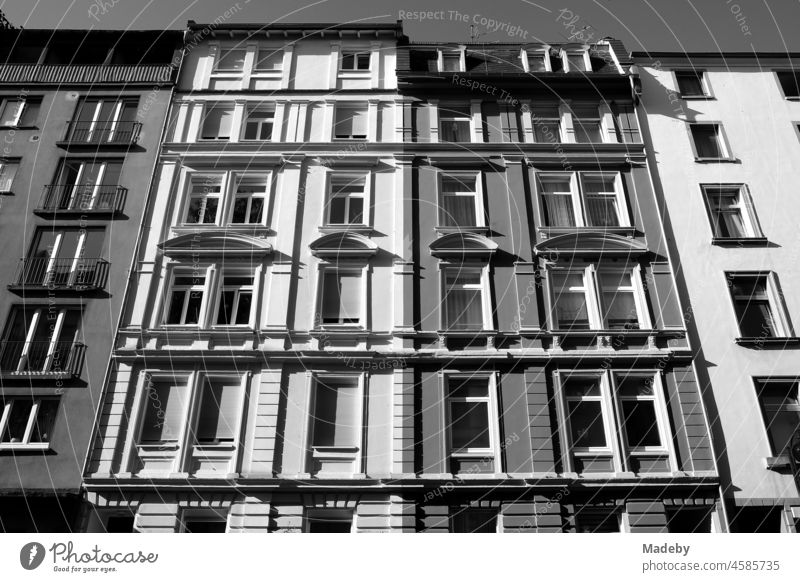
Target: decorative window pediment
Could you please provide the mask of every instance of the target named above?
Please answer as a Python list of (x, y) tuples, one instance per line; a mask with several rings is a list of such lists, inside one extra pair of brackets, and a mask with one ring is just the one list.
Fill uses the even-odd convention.
[(434, 241), (430, 246), (430, 251), (433, 256), (442, 258), (445, 257), (469, 257), (488, 258), (495, 253), (498, 247), (497, 243), (489, 239), (484, 236), (473, 233), (461, 232), (446, 234)]
[(265, 240), (244, 234), (219, 230), (221, 231), (206, 231), (184, 234), (160, 243), (159, 247), (165, 255), (173, 257), (190, 256), (198, 253), (207, 256), (236, 256), (251, 257), (271, 254), (273, 249), (271, 244)]
[(566, 253), (572, 255), (587, 255), (602, 256), (611, 255), (638, 256), (647, 252), (647, 247), (640, 241), (610, 233), (590, 231), (584, 232), (569, 233), (553, 237), (536, 245), (534, 249), (537, 254)]
[(312, 254), (317, 257), (333, 259), (340, 258), (367, 257), (373, 256), (377, 254), (378, 248), (376, 244), (367, 237), (360, 234), (348, 232), (340, 232), (326, 235), (321, 237), (309, 245)]

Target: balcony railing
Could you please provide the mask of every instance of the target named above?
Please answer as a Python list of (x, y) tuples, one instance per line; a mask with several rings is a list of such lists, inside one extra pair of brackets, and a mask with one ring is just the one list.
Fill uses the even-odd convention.
[(84, 121), (68, 122), (67, 132), (63, 142), (72, 145), (133, 145), (137, 143), (140, 135), (142, 125), (140, 122), (126, 121), (98, 122)]
[(117, 185), (65, 184), (46, 185), (36, 211), (40, 213), (117, 213), (122, 211), (126, 189)]
[(171, 82), (174, 78), (176, 69), (168, 64), (140, 65), (67, 65), (45, 64), (5, 64), (0, 67), (0, 83), (48, 83), (59, 84), (138, 83), (157, 84)]
[(52, 290), (88, 291), (104, 288), (107, 280), (109, 263), (105, 260), (100, 258), (63, 258), (36, 257), (21, 259), (17, 274), (11, 287), (17, 287), (29, 290), (41, 289)]
[(4, 375), (39, 376), (56, 375), (67, 375), (72, 376), (79, 375), (83, 360), (85, 349), (85, 345), (78, 342), (68, 341), (6, 341), (0, 343), (0, 371)]

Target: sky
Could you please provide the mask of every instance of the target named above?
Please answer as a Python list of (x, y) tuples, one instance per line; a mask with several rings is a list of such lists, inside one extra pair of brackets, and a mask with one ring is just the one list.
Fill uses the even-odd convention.
[(227, 22), (270, 23), (348, 22), (387, 23), (403, 20), (404, 32), (414, 41), (469, 41), (472, 35), (485, 42), (562, 42), (582, 39), (589, 42), (608, 36), (620, 39), (631, 52), (686, 51), (800, 52), (800, 35), (796, 33), (800, 18), (800, 0), (494, 0), (490, 2), (472, 0), (181, 0), (0, 0), (0, 8), (14, 25), (26, 28), (181, 29), (190, 19), (200, 23), (211, 22), (228, 12)]

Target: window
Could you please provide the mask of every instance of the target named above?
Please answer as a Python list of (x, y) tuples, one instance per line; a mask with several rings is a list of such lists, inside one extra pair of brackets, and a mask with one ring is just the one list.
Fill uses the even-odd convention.
[(478, 268), (446, 267), (444, 271), (444, 328), (449, 331), (458, 331), (481, 330), (485, 328), (484, 307), (484, 293), (483, 270)]
[(366, 176), (360, 175), (332, 174), (329, 181), (329, 197), (327, 213), (327, 225), (366, 225), (365, 206), (365, 198)]
[(573, 450), (594, 451), (610, 451), (611, 443), (606, 430), (607, 422), (609, 418), (602, 392), (600, 378), (570, 377), (564, 381), (562, 386), (566, 406), (565, 407), (570, 438)]
[(465, 228), (483, 226), (484, 222), (481, 201), (478, 186), (478, 174), (466, 174), (464, 175), (442, 175), (440, 181), (441, 195), (439, 224), (444, 227)]
[(200, 405), (194, 437), (195, 443), (201, 445), (212, 445), (228, 443), (233, 443), (237, 438), (237, 431), (240, 415), (240, 406), (242, 387), (240, 378), (226, 380), (212, 379), (206, 379), (203, 385), (202, 398)]
[(259, 105), (248, 108), (246, 115), (242, 137), (243, 140), (252, 141), (256, 140), (263, 141), (271, 141), (273, 133), (275, 112), (274, 107), (267, 105)]
[(76, 374), (80, 362), (79, 353), (82, 346), (79, 342), (81, 336), (80, 332), (81, 310), (75, 309), (59, 308), (55, 309), (33, 306), (13, 306), (6, 329), (0, 355), (0, 369), (7, 372), (19, 374), (40, 374), (51, 373)]
[(439, 105), (439, 123), (440, 141), (445, 142), (472, 142), (472, 120), (471, 107), (468, 105)]
[(320, 294), (320, 303), (322, 307), (321, 319), (323, 324), (360, 324), (362, 320), (362, 306), (363, 274), (361, 270), (324, 269), (321, 274), (322, 283)]
[(102, 283), (102, 269), (100, 265), (104, 244), (104, 230), (100, 228), (64, 228), (57, 230), (53, 228), (43, 228), (36, 231), (30, 253), (25, 259), (24, 272), (20, 282), (26, 285), (41, 285), (53, 288), (92, 286)]
[(561, 122), (561, 116), (558, 104), (534, 104), (531, 112), (535, 143), (557, 143), (562, 141), (560, 132)]
[(307, 515), (306, 522), (306, 531), (309, 533), (351, 533), (353, 530), (353, 515), (352, 511), (340, 510), (314, 510)]
[(106, 528), (105, 526), (106, 533), (136, 533), (135, 522), (135, 516), (130, 514), (121, 514), (119, 515), (113, 515), (109, 516), (106, 522)]
[(777, 282), (775, 274), (754, 274), (728, 273), (727, 277), (733, 300), (737, 321), (740, 331), (740, 337), (761, 339), (783, 337), (788, 337), (792, 335)]
[(620, 410), (620, 418), (622, 425), (622, 431), (628, 450), (640, 451), (664, 449), (665, 444), (659, 431), (658, 408), (654, 383), (652, 376), (627, 376), (617, 375), (615, 378)]
[(46, 448), (51, 440), (58, 406), (58, 399), (14, 397), (5, 397), (0, 402), (0, 450), (10, 448)]
[(165, 324), (172, 325), (198, 325), (201, 321), (201, 317), (204, 300), (206, 279), (205, 275), (175, 273), (170, 291), (165, 317)]
[(463, 71), (462, 62), (462, 55), (461, 51), (440, 51), (440, 61), (439, 68), (440, 72), (459, 72)]
[(527, 61), (527, 72), (544, 72), (549, 71), (549, 60), (547, 51), (533, 51), (530, 50), (526, 51)]
[(571, 72), (590, 71), (591, 67), (587, 63), (587, 53), (583, 50), (578, 52), (565, 52), (564, 55), (563, 60), (566, 72)]
[(618, 329), (636, 329), (649, 327), (645, 300), (638, 267), (631, 268), (601, 267), (590, 266), (582, 270), (555, 270), (550, 273), (553, 312), (552, 317), (557, 329), (561, 330)]
[(255, 71), (261, 72), (270, 71), (277, 71), (283, 69), (283, 62), (284, 52), (283, 48), (277, 48), (273, 49), (269, 48), (263, 48), (258, 50), (257, 57), (255, 63)]
[(236, 177), (236, 187), (233, 205), (233, 210), (230, 221), (233, 224), (248, 224), (253, 225), (264, 224), (265, 216), (265, 208), (269, 183), (269, 176), (262, 174), (241, 174)]
[(138, 141), (140, 124), (137, 120), (138, 108), (138, 99), (126, 99), (122, 100), (110, 99), (83, 98), (78, 105), (74, 119), (70, 126), (68, 141), (82, 143), (98, 143), (129, 144)]
[(620, 533), (622, 529), (621, 524), (621, 517), (618, 511), (614, 510), (593, 509), (582, 507), (584, 508), (576, 508), (575, 518), (576, 524), (576, 533)]
[(184, 223), (189, 224), (217, 224), (222, 192), (223, 174), (191, 174), (189, 181), (189, 187), (187, 208)]
[(216, 323), (218, 325), (250, 325), (253, 302), (253, 276), (234, 275), (225, 273), (222, 279)]
[(177, 443), (183, 426), (188, 400), (187, 396), (188, 388), (184, 380), (149, 380), (143, 395), (144, 404), (143, 418), (140, 428), (138, 444), (151, 445), (169, 443)]
[(0, 100), (0, 127), (28, 127), (35, 126), (38, 119), (41, 104), (41, 100), (37, 99), (13, 98), (9, 98)]
[(451, 533), (497, 533), (497, 511), (489, 509), (480, 509), (460, 507), (451, 508)]
[(49, 186), (47, 206), (62, 209), (89, 211), (90, 210), (110, 210), (116, 208), (122, 164), (122, 160), (102, 160), (98, 159), (82, 160), (67, 158), (62, 161), (55, 177), (55, 183)]
[(703, 191), (711, 223), (714, 238), (723, 239), (763, 238), (749, 192), (745, 185), (701, 185)]
[(361, 440), (360, 434), (361, 428), (360, 416), (361, 412), (359, 377), (316, 377), (314, 385), (314, 404), (312, 422), (311, 444), (314, 449), (321, 448), (356, 448), (360, 446)]
[(212, 510), (213, 511), (201, 512), (193, 511), (183, 516), (182, 523), (182, 533), (226, 533), (227, 525), (227, 517), (224, 515)]
[(712, 511), (712, 506), (701, 507), (685, 506), (679, 506), (678, 508), (667, 511), (667, 533), (711, 533)]
[(598, 106), (589, 105), (572, 105), (572, 116), (575, 139), (575, 143), (601, 143), (604, 141), (603, 136), (603, 126)]
[(730, 531), (733, 533), (781, 533), (782, 510), (782, 506), (736, 506), (730, 512)]
[(701, 71), (676, 71), (675, 74), (678, 90), (683, 98), (702, 97), (707, 96), (704, 80), (704, 73)]
[(780, 71), (776, 73), (785, 98), (790, 99), (800, 99), (800, 72), (796, 71)]
[(695, 150), (695, 154), (698, 159), (728, 159), (730, 156), (723, 137), (721, 125), (714, 123), (697, 123), (689, 125)]
[(0, 160), (0, 193), (9, 193), (13, 192), (13, 184), (19, 165), (17, 162), (8, 162)]
[(615, 128), (617, 136), (617, 141), (621, 143), (641, 143), (641, 135), (639, 130), (637, 118), (633, 104), (615, 103), (612, 106), (614, 117)]
[(239, 72), (243, 71), (244, 67), (245, 56), (247, 51), (244, 49), (233, 48), (235, 49), (220, 49), (216, 67), (216, 71), (234, 71)]
[(798, 400), (798, 382), (794, 380), (784, 380), (769, 379), (756, 381), (756, 388), (773, 457), (788, 453), (793, 435), (800, 427), (800, 400)]
[(343, 51), (341, 57), (340, 71), (366, 71), (370, 69), (370, 60), (371, 56), (369, 52), (363, 52)]
[(201, 125), (201, 139), (206, 140), (228, 140), (231, 136), (234, 105), (212, 104), (208, 104), (205, 109)]
[(451, 451), (455, 454), (464, 453), (487, 455), (493, 455), (492, 422), (489, 377), (452, 377), (447, 378), (448, 390), (448, 402)]
[[(517, 142), (521, 141), (518, 119), (518, 113), (516, 108), (505, 105), (499, 105), (500, 128), (503, 141), (507, 143), (512, 142)], [(485, 134), (489, 132), (488, 126), (485, 122), (484, 127)]]
[(366, 139), (368, 126), (366, 105), (353, 105), (337, 104), (335, 110), (334, 138), (339, 139)]
[[(580, 180), (576, 182), (574, 174), (538, 174), (538, 185), (541, 192), (546, 225), (550, 227), (615, 227), (628, 226), (627, 205), (619, 174), (579, 173)], [(580, 183), (580, 191), (576, 188)]]

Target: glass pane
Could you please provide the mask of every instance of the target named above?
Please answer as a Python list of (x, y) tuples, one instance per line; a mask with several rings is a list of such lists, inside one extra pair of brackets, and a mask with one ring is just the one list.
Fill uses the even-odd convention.
[(535, 139), (536, 143), (558, 143), (561, 141), (560, 134), (560, 121), (549, 121), (537, 119), (534, 119), (533, 125), (534, 129)]
[(483, 313), (481, 301), (481, 289), (452, 289), (447, 293), (446, 300), (446, 323), (447, 329), (456, 330), (475, 330), (483, 328)]
[(348, 224), (359, 224), (363, 223), (363, 198), (353, 196), (349, 198), (349, 207)]
[(692, 125), (691, 128), (697, 154), (698, 157), (705, 158), (720, 158), (724, 156), (719, 143), (717, 126), (706, 124), (704, 125)]
[(248, 199), (244, 197), (237, 197), (234, 202), (234, 205), (231, 222), (237, 224), (247, 223), (247, 211)]
[(682, 96), (702, 96), (704, 93), (702, 82), (702, 73), (686, 72), (676, 73), (679, 90)]
[(619, 272), (617, 273), (600, 273), (599, 278), (604, 311), (603, 315), (607, 328), (611, 329), (628, 328), (639, 328), (638, 312), (632, 287), (631, 273)]
[(455, 450), (461, 450), (473, 448), (490, 448), (488, 403), (484, 402), (450, 402), (451, 410), (451, 431), (452, 445)]
[(20, 109), (23, 105), (24, 102), (19, 100), (10, 100), (3, 103), (3, 108), (1, 113), (0, 111), (0, 125), (5, 126), (12, 126), (17, 123), (17, 119)]
[(225, 533), (226, 529), (226, 522), (221, 520), (191, 520), (184, 523), (184, 533)]
[(444, 142), (472, 142), (470, 132), (470, 122), (467, 120), (442, 120), (440, 124), (440, 139)]
[(340, 516), (332, 516), (316, 515), (308, 519), (308, 533), (350, 533), (352, 529), (352, 517), (347, 518)]
[(344, 70), (351, 70), (355, 68), (355, 53), (342, 53), (342, 63), (341, 68)]
[(488, 379), (484, 378), (449, 378), (448, 383), (450, 396), (460, 398), (484, 398), (488, 397)]
[(262, 222), (263, 212), (264, 199), (260, 197), (256, 197), (251, 200), (251, 205), (249, 219), (249, 224), (257, 224)]
[(601, 402), (597, 401), (567, 401), (567, 408), (568, 417), (574, 447), (606, 447), (607, 443), (603, 421)]
[(11, 409), (6, 428), (1, 440), (5, 443), (23, 443), (26, 429), (30, 418), (30, 414), (33, 403), (33, 400), (23, 399), (10, 400), (11, 405)]
[(202, 222), (205, 224), (214, 224), (216, 221), (218, 206), (219, 201), (218, 198), (205, 198), (205, 209), (203, 214), (203, 218)]
[(442, 56), (442, 62), (443, 66), (442, 70), (445, 72), (457, 72), (461, 70), (460, 65), (460, 54), (456, 53), (451, 54), (445, 53)]
[(796, 411), (784, 411), (766, 412), (767, 431), (769, 436), (773, 452), (777, 455), (786, 452), (794, 433), (800, 426), (800, 414)]
[(41, 104), (37, 102), (26, 101), (22, 114), (18, 125), (25, 127), (29, 127), (35, 125), (38, 119)]
[(39, 405), (37, 415), (31, 436), (30, 442), (35, 443), (49, 443), (52, 437), (51, 432), (55, 422), (56, 415), (58, 408), (58, 400), (42, 400)]
[(770, 306), (768, 301), (755, 299), (750, 300), (744, 299), (740, 299), (736, 301), (737, 312), (739, 319), (740, 332), (743, 337), (753, 338), (762, 337), (776, 337), (777, 333)]
[(278, 70), (282, 68), (283, 54), (283, 49), (277, 49), (273, 51), (268, 49), (266, 50), (261, 50), (258, 52), (258, 56), (256, 64), (256, 70)]
[(182, 312), (184, 303), (188, 290), (178, 290), (173, 291), (167, 316), (166, 323), (171, 324), (180, 324), (181, 322)]
[(203, 293), (202, 291), (191, 291), (189, 297), (186, 313), (186, 317), (184, 323), (189, 324), (196, 324), (199, 322), (201, 305), (202, 305)]
[(314, 416), (313, 445), (317, 447), (323, 446), (352, 447), (357, 445), (357, 435), (361, 425), (356, 419), (358, 386), (355, 382), (327, 380), (317, 382), (316, 388)]
[(602, 127), (599, 121), (585, 120), (574, 118), (573, 123), (576, 143), (602, 143)]
[(201, 406), (198, 418), (196, 433), (196, 440), (200, 443), (205, 443), (225, 441), (232, 441), (235, 437), (235, 432), (238, 422), (238, 406), (240, 385), (230, 381), (217, 381), (213, 382), (205, 382)]
[(236, 319), (235, 323), (238, 325), (243, 325), (249, 323), (252, 302), (252, 291), (241, 291), (239, 297), (239, 302), (237, 310)]
[(477, 223), (475, 205), (475, 199), (474, 195), (456, 195), (444, 193), (442, 197), (442, 226), (457, 227), (467, 227), (476, 226)]
[(617, 381), (618, 391), (621, 396), (654, 396), (654, 378), (649, 376), (645, 377), (629, 376), (627, 377), (617, 377)]
[(345, 224), (346, 208), (347, 201), (345, 197), (338, 196), (332, 198), (330, 202), (329, 221), (330, 224)]
[(560, 291), (556, 286), (555, 293), (555, 307), (557, 323), (560, 329), (589, 329), (590, 325), (585, 295), (583, 291), (576, 292), (565, 290)]
[(611, 511), (587, 511), (578, 509), (576, 513), (576, 533), (620, 533), (620, 529), (617, 514)]
[(222, 52), (219, 59), (217, 67), (220, 70), (234, 70), (239, 71), (243, 70), (246, 51), (244, 50), (228, 50)]
[(574, 72), (575, 71), (586, 71), (586, 66), (584, 56), (583, 54), (568, 54), (567, 57), (569, 64), (569, 70)]
[(183, 418), (183, 386), (174, 385), (169, 383), (153, 383), (145, 388), (144, 415), (141, 428), (140, 438), (141, 442), (158, 442), (177, 441)]
[(236, 292), (233, 290), (226, 290), (221, 294), (217, 320), (217, 324), (224, 325), (232, 323), (233, 308)]
[(655, 410), (655, 403), (651, 401), (638, 401), (622, 400), (623, 426), (629, 446), (634, 447), (661, 446), (661, 441), (659, 433)]

